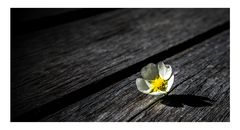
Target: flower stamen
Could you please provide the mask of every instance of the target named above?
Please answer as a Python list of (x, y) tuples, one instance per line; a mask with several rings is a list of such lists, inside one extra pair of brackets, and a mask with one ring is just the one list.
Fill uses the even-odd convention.
[(155, 79), (150, 81), (151, 85), (151, 88), (152, 92), (165, 91), (166, 91), (167, 87), (167, 80), (162, 79), (160, 76), (157, 76)]

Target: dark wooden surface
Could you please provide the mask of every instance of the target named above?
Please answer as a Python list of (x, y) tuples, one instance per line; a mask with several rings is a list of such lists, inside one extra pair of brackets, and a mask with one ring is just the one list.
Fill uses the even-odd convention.
[(135, 83), (136, 78), (141, 75), (137, 73), (118, 82), (105, 89), (78, 102), (43, 120), (58, 121), (199, 121), (227, 121), (229, 113), (229, 96), (226, 95), (229, 91), (229, 32), (225, 32), (206, 41), (175, 56), (170, 57), (165, 60), (167, 63), (172, 64), (176, 75), (174, 86), (168, 97), (162, 98), (155, 96), (146, 95), (138, 92)]
[[(17, 34), (12, 36), (11, 75), (11, 120), (16, 121), (230, 121), (229, 89), (229, 9), (117, 9), (86, 17), (82, 17), (77, 20), (52, 27), (43, 29), (29, 33)], [(145, 95), (137, 91), (135, 83), (135, 78), (140, 77), (139, 72), (141, 68), (150, 62), (156, 63), (162, 60), (170, 64), (173, 68), (176, 76), (173, 88), (168, 97), (160, 98), (155, 96)]]

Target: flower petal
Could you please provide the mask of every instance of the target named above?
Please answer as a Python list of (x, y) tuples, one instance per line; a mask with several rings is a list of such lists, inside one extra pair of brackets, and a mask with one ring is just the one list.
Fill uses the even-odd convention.
[(145, 82), (150, 89), (151, 87), (151, 83), (147, 80), (145, 80)]
[(149, 64), (141, 69), (141, 74), (143, 78), (147, 80), (151, 80), (155, 79), (158, 75), (158, 70), (156, 65), (152, 63), (149, 63)]
[(170, 92), (169, 91), (173, 84), (174, 80), (174, 75), (172, 75), (168, 81), (166, 92)]
[(149, 87), (146, 83), (144, 79), (140, 78), (137, 78), (136, 81), (137, 88), (139, 91), (147, 94), (151, 91)]
[(167, 93), (168, 92), (162, 91), (157, 91), (159, 92), (154, 92), (148, 93), (151, 95), (163, 95)]
[(158, 69), (160, 77), (164, 79), (165, 80), (167, 80), (171, 77), (172, 73), (172, 69), (170, 65), (166, 65), (162, 62), (159, 62), (158, 65)]

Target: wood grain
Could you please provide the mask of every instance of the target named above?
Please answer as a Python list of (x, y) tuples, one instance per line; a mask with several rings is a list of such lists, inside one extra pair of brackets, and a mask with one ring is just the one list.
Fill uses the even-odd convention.
[(174, 85), (170, 92), (169, 96), (161, 98), (162, 97), (147, 95), (143, 94), (137, 90), (135, 83), (136, 78), (141, 76), (139, 72), (118, 82), (106, 88), (101, 91), (86, 98), (72, 105), (61, 110), (56, 113), (41, 120), (42, 121), (229, 121), (230, 108), (229, 103), (229, 83), (230, 79), (229, 74), (229, 59), (230, 61), (229, 52), (229, 31), (226, 31), (209, 39), (185, 51), (164, 60), (167, 63), (171, 65), (174, 70), (175, 76), (175, 80)]
[[(35, 32), (30, 34), (12, 38), (11, 75), (11, 108), (12, 118), (17, 117), (62, 97), (78, 90), (79, 91), (90, 84), (97, 83), (106, 77), (116, 73), (148, 58), (179, 44), (226, 22), (229, 21), (229, 9), (124, 9), (107, 13), (62, 25), (48, 29)], [(91, 94), (90, 91), (85, 93)]]

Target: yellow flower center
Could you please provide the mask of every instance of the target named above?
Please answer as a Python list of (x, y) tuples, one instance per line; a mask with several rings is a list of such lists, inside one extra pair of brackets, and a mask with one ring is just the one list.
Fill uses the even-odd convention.
[(151, 85), (151, 88), (152, 92), (165, 91), (166, 91), (167, 87), (167, 80), (162, 79), (159, 75), (158, 77), (157, 77), (153, 80), (150, 81)]

